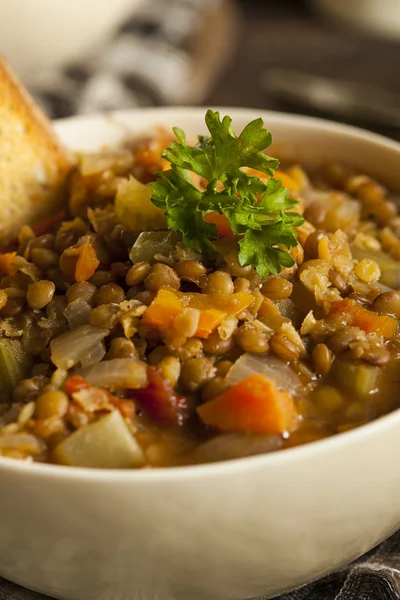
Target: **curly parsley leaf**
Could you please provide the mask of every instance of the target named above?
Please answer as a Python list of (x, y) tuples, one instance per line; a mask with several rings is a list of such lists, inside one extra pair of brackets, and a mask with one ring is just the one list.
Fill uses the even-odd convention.
[[(197, 146), (188, 145), (183, 131), (178, 128), (173, 128), (177, 141), (163, 151), (163, 157), (171, 163), (171, 169), (160, 174), (158, 181), (150, 184), (153, 203), (164, 210), (169, 228), (180, 231), (185, 244), (207, 254), (215, 253), (212, 241), (218, 238), (217, 227), (206, 220), (208, 213), (216, 212), (226, 217), (234, 235), (239, 235), (239, 260), (242, 265), (252, 265), (262, 278), (294, 264), (294, 260), (287, 250), (297, 245), (295, 228), (303, 222), (301, 215), (290, 210), (297, 204), (280, 180), (269, 178), (267, 182), (242, 170), (244, 166), (271, 176), (279, 162), (263, 153), (272, 141), (271, 134), (264, 128), (262, 119), (257, 119), (248, 124), (238, 137), (233, 131), (231, 118), (226, 116), (221, 120), (218, 112), (208, 110), (205, 118), (210, 136), (199, 136)], [(205, 179), (206, 188), (202, 190), (194, 185), (191, 172)]]

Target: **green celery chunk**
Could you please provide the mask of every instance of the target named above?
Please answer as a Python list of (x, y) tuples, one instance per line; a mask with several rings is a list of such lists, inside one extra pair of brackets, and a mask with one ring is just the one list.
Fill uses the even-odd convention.
[(0, 402), (9, 400), (15, 386), (28, 375), (29, 370), (31, 363), (31, 359), (24, 351), (19, 341), (2, 338), (0, 341)]
[(364, 398), (377, 390), (381, 373), (380, 367), (370, 365), (362, 363), (347, 362), (336, 359), (333, 366), (332, 373), (334, 380), (344, 389), (360, 398)]
[(376, 261), (379, 266), (381, 271), (380, 282), (381, 283), (393, 289), (398, 289), (400, 286), (400, 262), (391, 257), (389, 254), (379, 250), (375, 251), (376, 250), (361, 249), (353, 245), (351, 249), (353, 257), (359, 260), (366, 258)]

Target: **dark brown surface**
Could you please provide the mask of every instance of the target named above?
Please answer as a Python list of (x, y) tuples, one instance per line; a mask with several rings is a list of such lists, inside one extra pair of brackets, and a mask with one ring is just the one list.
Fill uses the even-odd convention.
[[(330, 23), (323, 22), (312, 14), (301, 1), (280, 0), (280, 2), (242, 0), (242, 16), (238, 44), (233, 59), (207, 100), (208, 104), (276, 109), (291, 112), (301, 112), (300, 107), (287, 105), (279, 102), (263, 90), (260, 82), (261, 72), (270, 67), (282, 67), (320, 75), (370, 83), (381, 86), (391, 91), (400, 93), (400, 79), (398, 75), (400, 68), (400, 44), (368, 38), (352, 31), (341, 29)], [(400, 133), (389, 129), (381, 132), (400, 138)]]

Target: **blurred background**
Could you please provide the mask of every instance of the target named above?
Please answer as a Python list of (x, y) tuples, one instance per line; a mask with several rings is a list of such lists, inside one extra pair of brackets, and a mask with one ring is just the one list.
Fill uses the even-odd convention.
[(322, 116), (359, 125), (400, 139), (400, 0), (112, 0), (96, 0), (96, 9), (81, 0), (0, 0), (0, 48), (50, 116), (57, 118), (74, 114), (140, 106), (183, 104), (257, 107)]

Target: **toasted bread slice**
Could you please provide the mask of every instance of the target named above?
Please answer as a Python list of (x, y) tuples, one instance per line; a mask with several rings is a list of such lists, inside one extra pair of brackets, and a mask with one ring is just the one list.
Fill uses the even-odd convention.
[(53, 130), (50, 122), (35, 103), (2, 57), (0, 55), (0, 247), (15, 239), (22, 225), (27, 224), (32, 225), (53, 214), (59, 210), (65, 199), (67, 176), (75, 164), (74, 156), (63, 147)]

